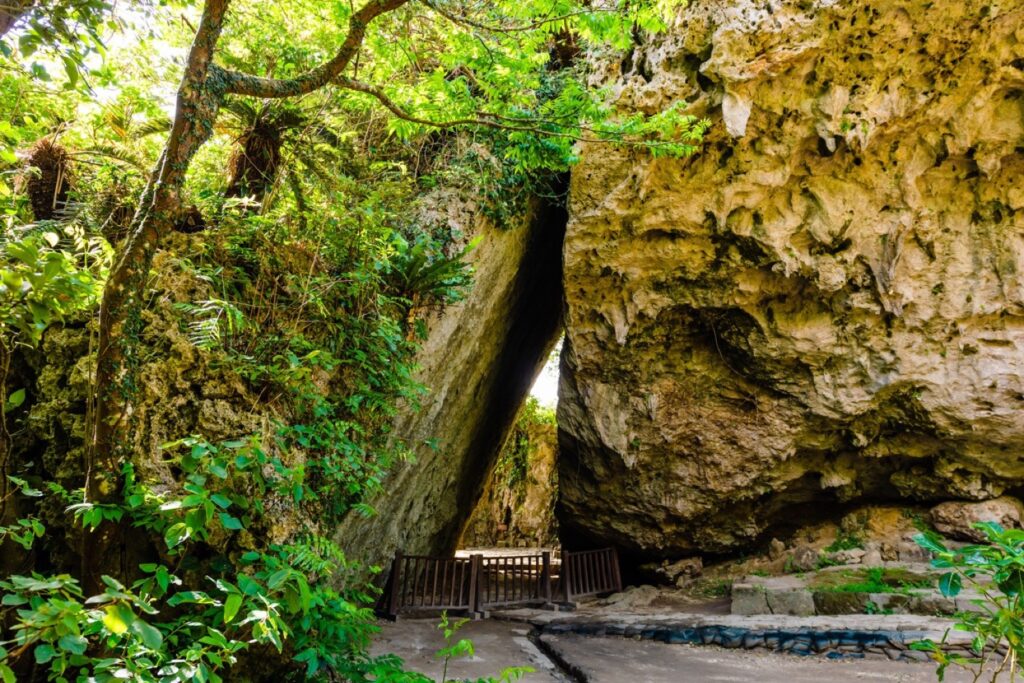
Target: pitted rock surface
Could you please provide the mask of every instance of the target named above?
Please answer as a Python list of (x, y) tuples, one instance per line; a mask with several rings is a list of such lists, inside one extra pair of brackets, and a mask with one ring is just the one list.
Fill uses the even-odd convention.
[(615, 544), (649, 559), (732, 551), (769, 538), (768, 532), (837, 511), (836, 504), (866, 500), (984, 500), (999, 496), (1024, 474), (1024, 213), (1024, 0), (974, 0), (742, 0), (690, 3), (669, 37), (641, 45), (602, 72), (625, 111), (655, 112), (681, 99), (715, 124), (700, 153), (688, 160), (653, 159), (636, 152), (587, 145), (573, 174), (564, 257), (567, 329), (560, 400), (560, 523), (568, 545)]

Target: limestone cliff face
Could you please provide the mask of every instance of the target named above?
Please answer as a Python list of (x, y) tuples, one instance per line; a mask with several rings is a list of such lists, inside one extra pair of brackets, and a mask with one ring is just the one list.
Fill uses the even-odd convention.
[(858, 499), (987, 499), (1024, 483), (1024, 53), (1024, 3), (1020, 0), (716, 0), (690, 3), (668, 38), (640, 46), (606, 73), (623, 108), (653, 112), (683, 98), (716, 124), (700, 155), (684, 161), (658, 160), (602, 147), (587, 147), (573, 177), (564, 256), (567, 322), (560, 407), (560, 519), (566, 544), (612, 542), (647, 557), (725, 551), (751, 544), (771, 529)]
[(557, 493), (557, 431), (553, 413), (534, 402), (528, 402), (522, 411), (510, 436), (504, 445), (459, 543), (463, 547), (553, 547), (558, 545), (557, 524), (554, 518), (554, 509)]
[(418, 356), (420, 368), (416, 379), (427, 389), (420, 409), (403, 410), (395, 422), (394, 435), (410, 446), (414, 459), (396, 466), (384, 484), (385, 494), (372, 502), (377, 514), (369, 519), (352, 513), (337, 530), (336, 539), (351, 557), (383, 566), (398, 548), (409, 554), (445, 555), (454, 551), (530, 387), (556, 343), (562, 311), (560, 246), (565, 226), (565, 210), (536, 203), (522, 226), (504, 229), (489, 225), (472, 207), (453, 202), (444, 208), (446, 222), (453, 223), (468, 237), (478, 236), (482, 240), (469, 257), (475, 271), (473, 287), (464, 301), (446, 308), (428, 321), (428, 338)]

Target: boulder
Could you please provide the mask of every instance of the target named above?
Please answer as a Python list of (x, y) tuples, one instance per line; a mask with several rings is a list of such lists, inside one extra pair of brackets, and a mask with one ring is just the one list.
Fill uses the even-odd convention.
[(840, 551), (830, 554), (829, 559), (838, 564), (857, 564), (861, 563), (862, 559), (866, 554), (866, 550), (855, 548)]
[(792, 553), (789, 565), (792, 570), (800, 572), (812, 571), (816, 569), (820, 559), (820, 552), (811, 546), (800, 546)]
[(734, 583), (731, 590), (731, 613), (735, 615), (745, 615), (743, 616), (766, 614), (770, 613), (765, 589), (763, 585), (752, 583)]
[(1021, 528), (1021, 521), (1024, 516), (1024, 504), (1019, 500), (1010, 496), (1003, 496), (998, 498), (981, 502), (959, 501), (951, 501), (935, 506), (930, 512), (932, 524), (940, 533), (956, 540), (976, 542), (984, 542), (987, 537), (981, 530), (974, 528), (974, 524), (981, 522), (994, 522), (1005, 528)]
[(564, 262), (566, 343), (563, 348), (559, 411), (559, 516), (563, 537), (593, 548), (611, 544), (648, 561), (688, 555), (748, 551), (802, 523), (840, 515), (854, 503), (887, 500), (927, 503), (994, 498), (1024, 482), (1024, 458), (1017, 457), (1024, 432), (1024, 246), (1020, 228), (1024, 207), (1024, 39), (1024, 0), (921, 0), (838, 2), (739, 0), (689, 3), (668, 35), (635, 45), (628, 58), (599, 70), (622, 113), (652, 114), (682, 102), (713, 125), (697, 155), (680, 161), (601, 144), (584, 144), (572, 173)]

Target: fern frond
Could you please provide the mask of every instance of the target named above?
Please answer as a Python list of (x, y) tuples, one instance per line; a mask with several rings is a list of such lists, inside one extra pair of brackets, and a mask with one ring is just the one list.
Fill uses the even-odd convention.
[(224, 346), (227, 340), (236, 335), (243, 329), (245, 322), (244, 313), (228, 301), (212, 299), (190, 303), (175, 304), (177, 308), (193, 319), (187, 322), (185, 326), (186, 335), (191, 343), (198, 348), (208, 350)]
[(152, 135), (166, 133), (172, 128), (172, 120), (164, 114), (137, 125), (132, 132), (134, 137), (141, 138)]

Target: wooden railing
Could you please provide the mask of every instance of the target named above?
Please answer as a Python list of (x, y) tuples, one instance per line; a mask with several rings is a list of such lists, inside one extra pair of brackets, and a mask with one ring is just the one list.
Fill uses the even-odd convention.
[(479, 595), (478, 607), (482, 610), (487, 608), (537, 604), (543, 605), (552, 603), (551, 557), (547, 551), (537, 555), (497, 557), (481, 557), (481, 568), (478, 585)]
[(383, 598), (386, 613), (394, 619), (403, 612), (450, 610), (478, 614), (494, 608), (518, 606), (549, 606), (553, 604), (554, 586), (558, 585), (557, 596), (568, 604), (581, 597), (618, 591), (622, 588), (617, 555), (614, 549), (596, 551), (562, 552), (560, 573), (552, 565), (550, 553), (488, 557), (478, 554), (465, 558), (446, 558), (410, 555), (396, 552)]
[(617, 551), (613, 548), (598, 550), (562, 553), (561, 573), (562, 593), (566, 602), (572, 603), (576, 598), (605, 593), (618, 592), (622, 590), (622, 582), (618, 562)]
[(387, 590), (388, 600), (388, 614), (395, 618), (400, 611), (429, 610), (462, 610), (475, 611), (477, 588), (476, 583), (479, 572), (477, 558), (442, 558), (423, 556), (405, 556), (400, 551), (395, 554)]

